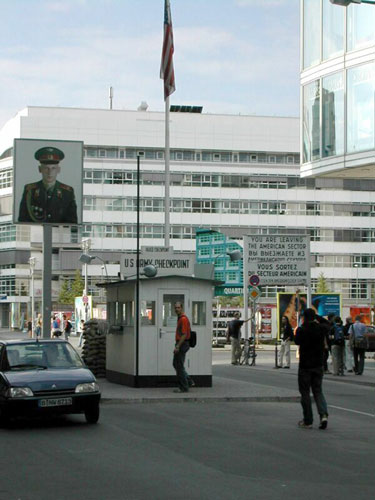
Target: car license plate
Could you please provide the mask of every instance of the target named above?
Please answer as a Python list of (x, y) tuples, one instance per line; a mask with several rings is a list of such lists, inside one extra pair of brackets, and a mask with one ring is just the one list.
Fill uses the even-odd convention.
[(50, 407), (63, 406), (72, 405), (72, 398), (68, 397), (70, 398), (63, 398), (45, 399), (39, 400), (39, 407)]

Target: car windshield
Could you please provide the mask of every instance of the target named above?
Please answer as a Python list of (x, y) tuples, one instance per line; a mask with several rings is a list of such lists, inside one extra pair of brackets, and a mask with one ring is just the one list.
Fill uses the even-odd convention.
[(79, 368), (83, 366), (82, 360), (78, 354), (68, 342), (42, 342), (13, 344), (6, 346), (6, 368), (12, 370), (46, 369), (51, 368)]

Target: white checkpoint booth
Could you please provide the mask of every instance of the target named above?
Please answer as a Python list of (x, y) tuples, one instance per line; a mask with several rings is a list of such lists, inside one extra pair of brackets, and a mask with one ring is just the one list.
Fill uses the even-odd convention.
[(212, 310), (213, 286), (217, 283), (211, 279), (191, 276), (165, 275), (148, 279), (141, 276), (139, 283), (139, 335), (135, 318), (136, 290), (136, 278), (100, 285), (105, 287), (107, 292), (107, 312), (109, 324), (109, 332), (107, 336), (106, 373), (109, 381), (134, 387), (155, 387), (176, 385), (176, 375), (172, 364), (177, 318), (174, 309), (175, 302), (182, 302), (191, 324), (191, 329), (197, 332), (197, 345), (189, 350), (186, 356), (185, 367), (197, 386), (212, 387)]

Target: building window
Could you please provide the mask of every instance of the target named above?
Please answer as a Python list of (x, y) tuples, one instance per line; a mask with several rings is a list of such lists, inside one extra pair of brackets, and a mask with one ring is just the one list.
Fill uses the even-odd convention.
[(303, 5), (303, 16), (304, 20), (303, 33), (303, 67), (308, 68), (319, 63), (320, 61), (320, 49), (321, 29), (320, 0), (304, 0)]
[(322, 137), (322, 156), (326, 157), (344, 154), (344, 82), (343, 73), (340, 72), (322, 79), (322, 120), (323, 124)]
[(339, 56), (344, 53), (344, 13), (345, 9), (339, 8), (327, 1), (323, 1), (323, 8), (323, 60)]
[(201, 326), (205, 326), (206, 324), (206, 302), (197, 301), (193, 301), (192, 304), (192, 324), (194, 325)]
[(304, 162), (309, 162), (318, 159), (320, 156), (320, 81), (317, 80), (307, 85), (303, 88), (303, 154)]
[(155, 311), (156, 311), (155, 301), (141, 301), (140, 309), (141, 311), (141, 325), (144, 326), (151, 326), (156, 324), (156, 315)]
[(347, 47), (349, 51), (359, 49), (373, 44), (375, 40), (375, 8), (371, 5), (362, 4), (360, 7), (352, 5), (347, 8)]
[(374, 133), (375, 129), (374, 125), (375, 107), (374, 97), (375, 89), (375, 64), (373, 63), (349, 69), (347, 73), (347, 152), (354, 152), (368, 150), (374, 148)]

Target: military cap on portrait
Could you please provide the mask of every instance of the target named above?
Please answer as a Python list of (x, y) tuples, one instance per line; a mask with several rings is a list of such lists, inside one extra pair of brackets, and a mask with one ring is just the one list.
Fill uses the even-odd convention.
[(65, 155), (64, 154), (60, 149), (52, 147), (43, 147), (36, 151), (34, 156), (36, 160), (37, 160), (42, 164), (56, 164), (63, 160)]

